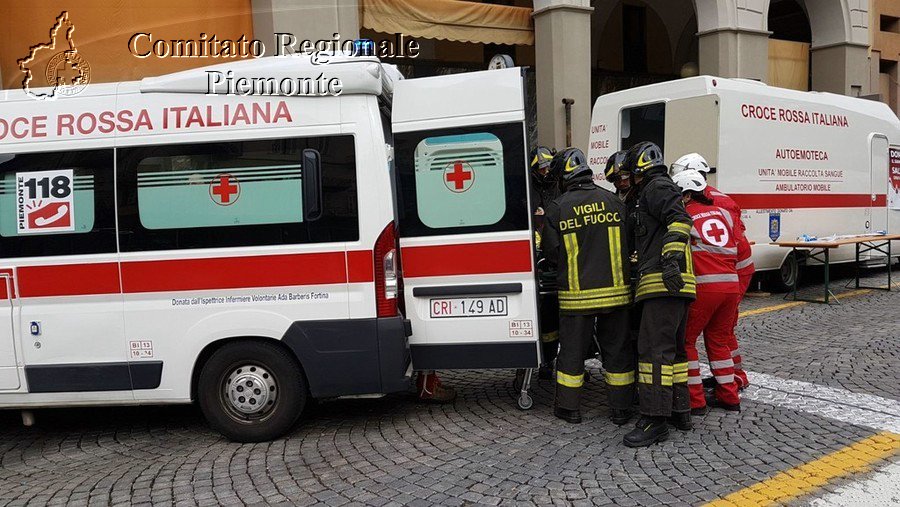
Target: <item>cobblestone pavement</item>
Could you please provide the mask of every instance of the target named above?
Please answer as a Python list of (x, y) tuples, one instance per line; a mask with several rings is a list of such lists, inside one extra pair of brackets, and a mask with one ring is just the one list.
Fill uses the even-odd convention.
[[(553, 384), (543, 380), (534, 387), (535, 407), (526, 413), (516, 409), (511, 371), (444, 372), (444, 381), (460, 391), (456, 403), (442, 406), (416, 404), (409, 395), (372, 400), (342, 400), (321, 403), (288, 437), (271, 443), (238, 445), (211, 433), (194, 407), (114, 408), (38, 411), (35, 428), (20, 427), (18, 412), (0, 412), (0, 504), (113, 504), (146, 503), (196, 505), (283, 503), (302, 505), (466, 504), (695, 505), (720, 498), (884, 431), (900, 432), (900, 373), (895, 366), (900, 360), (900, 293), (868, 292), (844, 298), (840, 306), (804, 304), (743, 317), (739, 327), (746, 368), (756, 373), (740, 414), (715, 411), (696, 419), (694, 432), (674, 432), (667, 442), (645, 449), (627, 449), (620, 442), (627, 429), (608, 424), (604, 388), (595, 362), (587, 388), (583, 425), (569, 425), (551, 416)], [(873, 473), (834, 480), (795, 504), (839, 505), (844, 491), (864, 498), (881, 484), (897, 484), (900, 456), (891, 455), (872, 464)], [(780, 295), (746, 298), (742, 310), (764, 310), (784, 303)], [(875, 272), (872, 282), (885, 283), (883, 272)], [(811, 292), (822, 288), (812, 281)]]

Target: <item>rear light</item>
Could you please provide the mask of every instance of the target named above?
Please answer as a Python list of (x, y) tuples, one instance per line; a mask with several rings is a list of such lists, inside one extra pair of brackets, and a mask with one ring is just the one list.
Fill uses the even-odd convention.
[(398, 276), (395, 226), (392, 221), (385, 228), (376, 240), (374, 254), (376, 309), (377, 317), (392, 317), (398, 315)]

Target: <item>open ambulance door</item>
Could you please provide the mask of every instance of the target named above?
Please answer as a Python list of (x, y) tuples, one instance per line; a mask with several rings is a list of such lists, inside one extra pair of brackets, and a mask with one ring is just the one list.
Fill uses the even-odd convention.
[(523, 368), (539, 365), (539, 341), (537, 295), (528, 193), (523, 78), (520, 70), (515, 68), (400, 81), (395, 87), (393, 101), (393, 122), (399, 244), (406, 318), (411, 321), (410, 349), (414, 369)]
[[(696, 152), (703, 156), (712, 168), (717, 168), (718, 164), (719, 140), (719, 97), (715, 95), (704, 95), (700, 96), (673, 100), (666, 103), (665, 120), (665, 133), (663, 150), (666, 165), (670, 166), (674, 161), (686, 154)], [(708, 176), (710, 184), (714, 186), (719, 186), (717, 170)]]

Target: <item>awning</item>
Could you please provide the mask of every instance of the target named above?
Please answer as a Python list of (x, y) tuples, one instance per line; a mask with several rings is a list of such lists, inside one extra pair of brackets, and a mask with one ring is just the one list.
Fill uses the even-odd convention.
[(382, 33), (397, 33), (417, 37), (468, 42), (519, 45), (534, 45), (534, 33), (531, 15), (533, 11), (529, 8), (487, 4), (458, 0), (361, 0), (362, 26)]

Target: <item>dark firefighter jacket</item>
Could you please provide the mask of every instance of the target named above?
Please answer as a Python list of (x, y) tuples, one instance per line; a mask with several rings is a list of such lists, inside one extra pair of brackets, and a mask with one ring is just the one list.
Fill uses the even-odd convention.
[(559, 304), (561, 313), (577, 314), (594, 313), (598, 310), (620, 307), (630, 304), (631, 298), (628, 269), (629, 256), (628, 233), (625, 229), (626, 208), (623, 202), (613, 193), (596, 186), (588, 176), (572, 185), (550, 205), (546, 213), (544, 231), (544, 252), (551, 266), (558, 270)]
[[(689, 242), (690, 232), (693, 223), (682, 202), (682, 193), (678, 186), (661, 170), (652, 170), (642, 183), (637, 201), (636, 220), (634, 227), (638, 264), (639, 279), (635, 294), (636, 301), (657, 297), (672, 296), (695, 299), (696, 286)], [(662, 281), (662, 255), (668, 252), (680, 251), (684, 253), (684, 257), (679, 266), (685, 285), (683, 289), (676, 294), (669, 294)]]
[(538, 250), (542, 250), (542, 243), (543, 225), (545, 218), (545, 214), (552, 201), (558, 197), (560, 193), (557, 182), (546, 182), (538, 179), (532, 176), (531, 183), (531, 207), (532, 211), (535, 241), (535, 245)]

